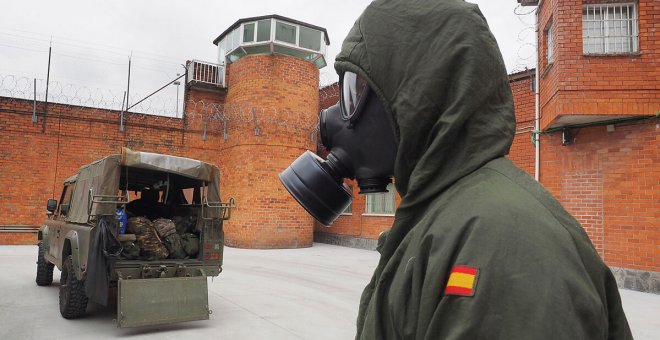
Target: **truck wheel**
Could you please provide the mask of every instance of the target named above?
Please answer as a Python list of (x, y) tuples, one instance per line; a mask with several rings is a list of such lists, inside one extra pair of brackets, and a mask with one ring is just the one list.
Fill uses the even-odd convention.
[(59, 300), (60, 312), (63, 317), (67, 319), (74, 319), (85, 315), (88, 299), (85, 293), (83, 281), (77, 279), (73, 266), (72, 257), (70, 254), (66, 259), (63, 266), (60, 281)]
[(45, 249), (43, 243), (39, 241), (38, 248), (38, 256), (36, 264), (37, 264), (36, 283), (40, 286), (47, 286), (51, 284), (53, 280), (53, 271), (54, 265), (46, 260), (45, 261), (44, 255)]

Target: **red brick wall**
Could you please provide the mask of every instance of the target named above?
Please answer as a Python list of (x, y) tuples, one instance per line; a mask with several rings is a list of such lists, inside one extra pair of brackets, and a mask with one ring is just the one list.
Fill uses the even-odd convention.
[[(604, 126), (568, 130), (574, 137), (573, 144), (561, 146), (561, 132), (541, 136), (540, 180), (583, 225), (599, 253), (609, 265), (642, 270), (660, 271), (660, 191), (660, 161), (658, 149), (660, 143), (658, 119), (648, 121), (615, 125), (615, 131), (609, 133)], [(604, 115), (598, 119), (615, 118), (634, 115), (656, 115), (660, 110), (660, 20), (660, 3), (652, 0), (638, 0), (639, 53), (629, 55), (583, 55), (582, 34), (582, 4), (613, 2), (611, 1), (551, 0), (542, 2), (539, 17), (540, 105), (541, 129), (546, 129), (557, 123), (558, 119), (575, 118), (581, 119), (585, 115)], [(553, 26), (555, 58), (552, 64), (547, 63), (546, 28)]]
[(513, 93), (516, 118), (516, 134), (508, 157), (519, 167), (528, 173), (529, 175), (534, 176), (535, 168), (535, 149), (532, 142), (531, 133), (535, 125), (535, 91), (533, 79), (535, 70), (529, 70), (514, 75), (510, 75), (510, 85)]
[[(543, 2), (540, 7), (539, 24), (539, 55), (541, 78), (540, 100), (541, 110), (541, 129), (547, 129), (562, 115), (655, 115), (660, 105), (660, 89), (657, 85), (660, 74), (660, 1), (652, 0), (638, 0), (639, 30), (639, 52), (631, 55), (611, 55), (591, 56), (583, 55), (582, 32), (582, 5), (587, 2), (579, 0), (552, 0)], [(547, 64), (547, 44), (546, 29), (552, 25), (554, 36), (554, 63)]]
[(549, 189), (585, 228), (596, 248), (608, 265), (643, 270), (660, 271), (660, 120), (650, 120), (642, 122), (616, 125), (614, 132), (607, 132), (605, 126), (574, 130), (575, 140), (572, 145), (561, 146), (561, 133), (542, 136), (541, 149), (541, 183)]
[[(64, 105), (50, 104), (47, 118), (40, 114), (38, 124), (31, 124), (32, 101), (0, 98), (0, 142), (4, 147), (0, 149), (0, 184), (4, 188), (0, 193), (0, 225), (18, 225), (39, 226), (45, 218), (45, 205), (48, 198), (59, 198), (62, 180), (76, 173), (81, 166), (112, 153), (118, 153), (123, 145), (136, 150), (170, 154), (203, 160), (218, 165), (221, 170), (221, 189), (224, 200), (234, 196), (238, 207), (225, 227), (227, 244), (233, 246), (259, 248), (279, 248), (311, 246), (313, 237), (312, 220), (285, 191), (276, 176), (306, 149), (313, 149), (316, 143), (312, 133), (319, 109), (318, 70), (312, 63), (286, 56), (248, 56), (231, 65), (228, 72), (228, 92), (199, 86), (186, 88), (185, 119), (168, 118), (138, 114), (126, 114), (125, 133), (119, 132), (119, 112)], [(31, 238), (19, 233), (0, 233), (0, 243), (22, 243)], [(226, 138), (222, 115), (227, 117)], [(256, 123), (261, 131), (255, 136)]]
[(218, 152), (207, 152), (218, 147), (201, 142), (201, 131), (192, 129), (183, 131), (183, 120), (136, 114), (127, 114), (125, 134), (119, 131), (119, 112), (113, 111), (49, 104), (47, 118), (40, 114), (38, 124), (31, 123), (32, 101), (0, 98), (0, 142), (3, 146), (0, 150), (0, 185), (4, 188), (0, 192), (0, 225), (17, 225), (40, 226), (45, 217), (46, 200), (52, 197), (59, 199), (62, 182), (68, 177), (76, 173), (80, 167), (109, 154), (120, 152), (122, 146), (144, 151), (159, 152), (202, 159), (218, 165)]
[(18, 245), (33, 244), (37, 244), (37, 232), (32, 233), (22, 232), (17, 233), (15, 232), (8, 232), (6, 233), (0, 233), (0, 245)]

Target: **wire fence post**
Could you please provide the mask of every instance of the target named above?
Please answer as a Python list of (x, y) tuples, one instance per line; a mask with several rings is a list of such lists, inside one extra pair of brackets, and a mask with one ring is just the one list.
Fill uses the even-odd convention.
[(37, 96), (36, 98), (37, 84), (37, 80), (38, 79), (34, 78), (34, 92), (33, 107), (32, 124), (37, 123), (38, 119), (37, 115), (36, 114)]
[(48, 99), (49, 81), (51, 64), (52, 46), (52, 37), (51, 39), (51, 45), (49, 48), (48, 66), (47, 73), (46, 85), (45, 96), (44, 109), (44, 113), (42, 127), (42, 132), (44, 132), (46, 127), (46, 122), (48, 111)]
[(256, 113), (254, 108), (252, 108), (251, 113), (255, 126), (255, 136), (259, 136), (260, 134), (260, 128), (258, 124), (257, 118), (256, 117)]
[(227, 122), (227, 117), (223, 118), (223, 137), (225, 141), (228, 140)]
[(126, 101), (126, 97), (127, 93), (128, 92), (124, 91), (122, 102), (122, 105), (120, 115), (120, 129), (119, 127), (120, 132), (124, 132), (124, 102)]
[(203, 128), (203, 132), (202, 139), (204, 141), (206, 141), (207, 137), (207, 122), (208, 121), (204, 120)]
[(128, 71), (127, 90), (125, 91), (126, 99), (126, 110), (127, 112), (130, 108), (129, 104), (130, 92), (130, 83), (131, 67), (132, 51), (130, 57), (129, 55), (128, 67)]

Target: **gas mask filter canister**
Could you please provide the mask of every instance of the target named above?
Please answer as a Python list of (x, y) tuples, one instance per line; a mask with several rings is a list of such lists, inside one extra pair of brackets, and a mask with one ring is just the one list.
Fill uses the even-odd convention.
[(321, 142), (330, 152), (326, 161), (308, 150), (297, 158), (289, 167), (279, 174), (280, 181), (293, 197), (317, 220), (324, 225), (331, 225), (342, 212), (350, 205), (352, 198), (350, 188), (343, 183), (344, 178), (357, 179), (361, 194), (386, 192), (392, 176), (397, 149), (397, 144), (393, 120), (391, 116), (384, 108), (378, 97), (370, 89), (366, 80), (351, 72), (345, 72), (340, 81), (340, 101), (336, 104), (320, 113), (319, 126)]

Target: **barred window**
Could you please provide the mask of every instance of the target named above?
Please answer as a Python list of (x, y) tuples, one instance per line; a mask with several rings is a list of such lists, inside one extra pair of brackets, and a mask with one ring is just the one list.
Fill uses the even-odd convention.
[(583, 6), (582, 18), (583, 28), (583, 54), (601, 54), (632, 53), (638, 51), (638, 20), (636, 4), (599, 4), (597, 5), (587, 5)]
[(388, 192), (385, 193), (369, 194), (366, 195), (366, 206), (365, 213), (370, 214), (394, 214), (396, 207), (396, 191), (393, 183), (390, 183), (387, 187)]

